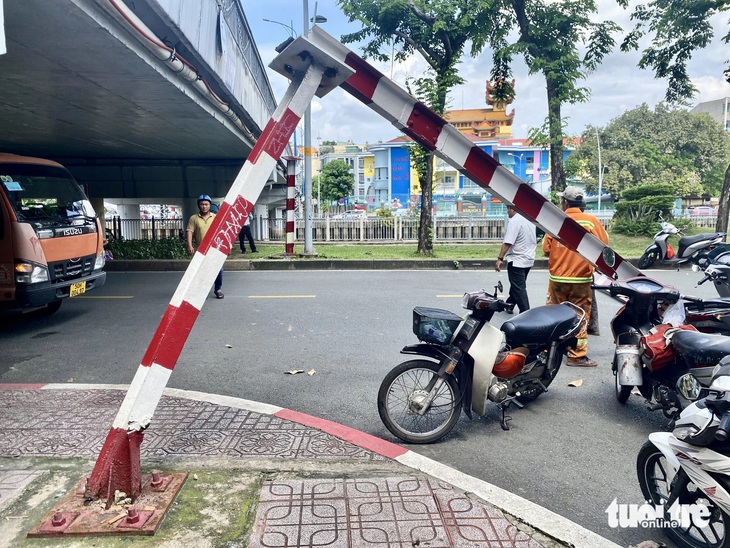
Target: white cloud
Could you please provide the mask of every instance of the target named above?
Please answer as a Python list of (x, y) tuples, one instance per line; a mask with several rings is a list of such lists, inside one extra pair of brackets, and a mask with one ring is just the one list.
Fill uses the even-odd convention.
[[(655, 79), (652, 72), (638, 69), (639, 52), (623, 53), (616, 51), (607, 57), (598, 70), (578, 85), (590, 88), (591, 96), (587, 103), (563, 106), (562, 115), (568, 118), (568, 131), (578, 135), (589, 125), (603, 126), (626, 111), (646, 102), (652, 108), (665, 97), (666, 81)], [(359, 143), (389, 140), (400, 135), (396, 129), (343, 90), (334, 90), (322, 99), (315, 98), (312, 104), (312, 127), (313, 143), (318, 135), (324, 140), (352, 140)], [(244, 1), (244, 9), (265, 65), (276, 55), (274, 47), (288, 36), (287, 30), (280, 25), (263, 22), (263, 18), (276, 19), (300, 32), (302, 27), (302, 3), (298, 0)], [(528, 75), (524, 63), (516, 59), (514, 66), (517, 96), (508, 110), (515, 109), (513, 133), (518, 138), (524, 138), (529, 128), (542, 125), (547, 113), (545, 83), (541, 75)], [(690, 75), (699, 92), (692, 103), (730, 96), (730, 85), (723, 79), (723, 70), (727, 65), (728, 49), (717, 36), (709, 48), (697, 51), (689, 64)], [(488, 78), (491, 65), (489, 53), (484, 53), (475, 59), (465, 58), (459, 68), (459, 74), (468, 82), (453, 89), (449, 98), (449, 108), (481, 108), (485, 106), (485, 82)], [(336, 38), (360, 28), (357, 24), (350, 24), (339, 10), (336, 0), (318, 0), (318, 13), (327, 16), (328, 22), (321, 27)], [(428, 67), (419, 56), (392, 66), (393, 79), (402, 86), (408, 76), (417, 77)], [(599, 0), (599, 18), (614, 20), (625, 29), (630, 28), (629, 13), (619, 7), (611, 0)], [(283, 77), (269, 71), (269, 75), (276, 98), (281, 98), (289, 83)], [(712, 19), (716, 34), (725, 34), (727, 14)], [(391, 73), (391, 64), (371, 63), (388, 77)], [(280, 14), (288, 14), (292, 19), (284, 21)], [(310, 12), (314, 12), (314, 2), (309, 1)], [(350, 46), (358, 54), (359, 48)]]

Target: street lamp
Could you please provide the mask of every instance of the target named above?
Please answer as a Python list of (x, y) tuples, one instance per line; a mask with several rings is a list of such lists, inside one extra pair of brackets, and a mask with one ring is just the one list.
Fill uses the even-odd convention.
[[(317, 256), (312, 243), (312, 178), (311, 173), (312, 169), (311, 162), (311, 100), (306, 109), (304, 115), (304, 164), (305, 168), (304, 173), (305, 197), (305, 242), (303, 251), (303, 255)], [(303, 0), (303, 25), (304, 35), (308, 35), (310, 18), (309, 20), (308, 1)], [(326, 17), (317, 15), (317, 4), (315, 1), (315, 13), (311, 20), (314, 24), (327, 22)]]
[(602, 179), (603, 177), (603, 170), (601, 164), (601, 153), (599, 136), (597, 127), (595, 129), (597, 141), (598, 157), (598, 193), (597, 210), (600, 211), (601, 209)]
[(293, 27), (293, 21), (291, 24), (287, 25), (278, 21), (277, 21), (264, 18), (262, 20), (266, 22), (277, 24), (282, 26), (287, 29), (288, 33), (289, 33), (291, 38), (295, 38), (296, 36), (296, 32)]
[[(520, 167), (522, 164), (524, 154), (522, 154), (522, 153), (518, 155), (508, 152), (507, 155), (511, 156), (520, 160)], [(522, 181), (522, 175), (520, 174), (519, 176)], [(522, 171), (520, 168), (520, 172)], [(514, 169), (513, 172), (514, 174)]]

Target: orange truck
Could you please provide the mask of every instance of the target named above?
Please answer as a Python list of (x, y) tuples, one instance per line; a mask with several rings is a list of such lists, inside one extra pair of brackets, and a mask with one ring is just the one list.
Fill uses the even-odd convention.
[(50, 313), (57, 311), (65, 298), (75, 297), (104, 284), (106, 279), (102, 226), (84, 191), (70, 173), (62, 165), (49, 160), (0, 153), (0, 311), (24, 311), (43, 307)]

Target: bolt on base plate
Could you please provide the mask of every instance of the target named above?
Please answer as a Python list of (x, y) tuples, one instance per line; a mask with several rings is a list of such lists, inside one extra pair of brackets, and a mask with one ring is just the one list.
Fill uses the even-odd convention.
[(58, 501), (54, 506), (32, 530), (27, 533), (27, 537), (109, 536), (154, 535), (166, 513), (187, 479), (188, 473), (174, 473), (165, 474), (155, 473), (142, 475), (142, 492), (132, 505), (119, 503), (115, 503), (107, 511), (101, 501), (94, 501), (87, 505), (83, 496), (86, 477), (77, 483), (72, 490)]

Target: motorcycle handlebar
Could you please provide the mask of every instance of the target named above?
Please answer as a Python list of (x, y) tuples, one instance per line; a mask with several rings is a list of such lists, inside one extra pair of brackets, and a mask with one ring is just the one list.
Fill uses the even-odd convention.
[(724, 441), (728, 438), (728, 434), (730, 429), (730, 411), (728, 411), (723, 414), (718, 427), (715, 434), (715, 439), (719, 441)]
[(708, 275), (705, 274), (702, 279), (699, 280), (696, 285), (698, 286), (703, 284), (711, 279)]

